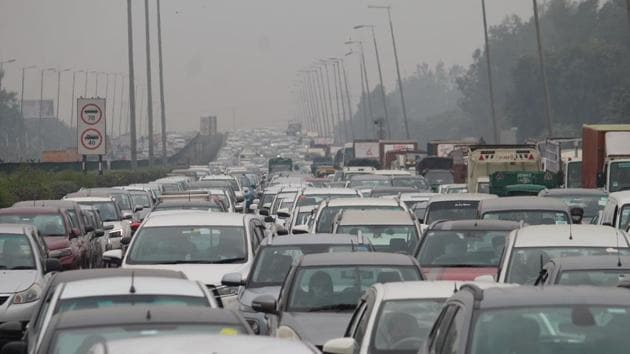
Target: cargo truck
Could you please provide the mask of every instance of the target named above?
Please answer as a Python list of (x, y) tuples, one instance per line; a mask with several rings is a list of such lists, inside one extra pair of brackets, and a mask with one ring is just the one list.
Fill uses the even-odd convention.
[(583, 134), (582, 173), (582, 184), (584, 188), (602, 188), (608, 192), (615, 192), (630, 189), (630, 124), (618, 124), (616, 125), (583, 125)]
[(490, 176), (496, 172), (511, 172), (515, 171), (524, 172), (538, 172), (542, 171), (542, 160), (540, 154), (535, 145), (479, 145), (471, 146), (468, 156), (467, 177), (468, 191), (471, 193), (488, 193), (490, 190)]
[(418, 145), (416, 141), (406, 140), (380, 140), (379, 143), (379, 157), (381, 165), (383, 169), (389, 169), (391, 164), (392, 160), (388, 161), (388, 153), (391, 157), (391, 152), (414, 151), (418, 150)]
[(581, 162), (582, 138), (550, 138), (543, 141), (536, 142), (536, 146), (541, 154), (542, 162), (544, 171), (548, 171), (559, 176), (562, 188), (582, 188), (581, 175)]
[(380, 162), (380, 146), (378, 140), (355, 140), (353, 143), (353, 159), (368, 159), (375, 160)]

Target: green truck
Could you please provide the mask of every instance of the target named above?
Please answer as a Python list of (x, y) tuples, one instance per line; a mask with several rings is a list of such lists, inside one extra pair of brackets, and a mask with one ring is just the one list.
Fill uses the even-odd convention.
[(501, 171), (490, 174), (490, 194), (494, 194), (501, 197), (510, 196), (536, 196), (541, 190), (561, 187), (558, 175), (551, 172), (519, 171)]

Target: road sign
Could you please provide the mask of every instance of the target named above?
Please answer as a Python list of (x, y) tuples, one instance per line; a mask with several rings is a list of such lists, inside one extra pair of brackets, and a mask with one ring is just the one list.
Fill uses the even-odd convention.
[(106, 148), (106, 114), (105, 110), (106, 104), (106, 100), (101, 98), (92, 98), (88, 99), (82, 98), (77, 99), (77, 107), (78, 111), (77, 115), (78, 151), (79, 155), (104, 155), (107, 153)]

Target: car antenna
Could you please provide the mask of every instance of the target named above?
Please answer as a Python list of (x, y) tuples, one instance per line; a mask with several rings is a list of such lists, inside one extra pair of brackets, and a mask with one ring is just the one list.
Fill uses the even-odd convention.
[(455, 283), (454, 281), (454, 288), (453, 292), (454, 294), (458, 292), (459, 291), (457, 285), (456, 281)]
[(569, 223), (569, 240), (573, 240), (572, 229), (572, 223)]
[(620, 252), (619, 237), (619, 232), (617, 228), (616, 231), (616, 239), (617, 257), (617, 265), (618, 267), (622, 267), (622, 264)]
[(540, 255), (540, 271), (542, 272), (544, 269), (544, 260), (542, 252)]
[(135, 272), (132, 271), (131, 274), (131, 285), (129, 291), (131, 294), (135, 294), (136, 293), (136, 289), (134, 284), (135, 280)]
[(355, 252), (356, 251), (355, 247), (354, 240), (351, 239), (350, 241), (351, 243), (351, 248), (352, 252)]
[(151, 320), (151, 313), (149, 309), (148, 308), (146, 315), (146, 320)]

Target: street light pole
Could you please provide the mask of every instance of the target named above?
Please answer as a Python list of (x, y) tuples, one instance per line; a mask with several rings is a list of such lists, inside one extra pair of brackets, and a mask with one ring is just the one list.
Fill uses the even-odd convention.
[(398, 56), (393, 23), (391, 15), (391, 6), (368, 6), (369, 8), (380, 9), (386, 9), (387, 11), (392, 41), (394, 56), (396, 67), (398, 84), (400, 93), (401, 99), (402, 110), (405, 128), (405, 134), (407, 139), (410, 139), (410, 134), (409, 130), (407, 110), (405, 100), (401, 75), (400, 71), (399, 60)]
[(386, 123), (387, 133), (391, 139), (391, 127), (388, 110), (387, 103), (386, 94), (383, 79), (382, 68), (378, 46), (375, 34), (375, 25), (359, 25), (354, 27), (354, 29), (370, 28), (372, 36), (375, 53), (378, 70), (381, 96), (383, 108), (384, 115), (384, 119)]
[(324, 121), (323, 132), (325, 138), (329, 133), (329, 120), (328, 111), (325, 98), (325, 90), (323, 82), (323, 76), (322, 72), (321, 67), (316, 67), (316, 77), (319, 89), (320, 101), (321, 106), (324, 113), (324, 118), (323, 123)]
[(153, 108), (152, 91), (151, 68), (151, 62), (150, 55), (151, 57), (150, 42), (150, 26), (149, 5), (148, 0), (145, 0), (145, 21), (146, 43), (146, 59), (147, 81), (147, 115), (148, 123), (147, 127), (148, 143), (148, 154), (149, 166), (153, 166), (154, 158), (153, 133)]
[(341, 72), (340, 68), (342, 60), (341, 58), (329, 58), (334, 62), (335, 66), (336, 76), (336, 87), (335, 85), (337, 106), (338, 113), (343, 121), (343, 131), (344, 141), (349, 140), (348, 127), (344, 100), (343, 99), (343, 89), (342, 85)]
[[(362, 83), (364, 95), (363, 100), (364, 107), (367, 112), (364, 116), (365, 119), (364, 124), (364, 130), (366, 139), (370, 135), (370, 131), (369, 127), (374, 121), (374, 117), (372, 107), (370, 86), (368, 77), (367, 72), (367, 68), (364, 51), (363, 45), (362, 41), (349, 41), (345, 44), (359, 44), (361, 65), (360, 66), (360, 70), (362, 74)], [(367, 113), (369, 113), (369, 121), (368, 118)]]
[(110, 132), (109, 134), (110, 142), (113, 137), (114, 133), (115, 112), (116, 104), (117, 80), (117, 79), (119, 75), (118, 73), (113, 73), (114, 80), (114, 84), (112, 98), (111, 110), (110, 119), (108, 119), (110, 122)]
[(40, 80), (40, 93), (39, 108), (38, 117), (39, 121), (38, 128), (38, 138), (40, 149), (40, 153), (44, 146), (42, 139), (41, 131), (42, 125), (42, 109), (44, 86), (44, 77), (45, 72), (49, 71), (53, 71), (56, 69), (52, 68), (48, 68), (46, 69), (41, 69), (40, 74), (41, 75)]
[(498, 124), (497, 120), (495, 104), (494, 97), (493, 78), (492, 74), (491, 57), (489, 42), (488, 30), (487, 21), (485, 0), (481, 0), (482, 5), (484, 32), (486, 59), (488, 80), (488, 84), (490, 99), (491, 112), (492, 124), (493, 128), (494, 140), (496, 144), (500, 144), (500, 137)]
[(133, 40), (132, 17), (132, 11), (131, 0), (127, 0), (128, 33), (128, 48), (129, 82), (129, 117), (130, 135), (131, 133), (130, 141), (131, 169), (137, 169), (137, 150), (135, 112), (135, 78), (134, 73), (133, 50)]
[(336, 120), (338, 125), (339, 121), (339, 118), (335, 119), (336, 114), (334, 112), (332, 96), (330, 82), (330, 76), (328, 68), (328, 62), (322, 59), (322, 63), (324, 68), (326, 80), (326, 84), (328, 97), (329, 106), (331, 114), (331, 120), (330, 124), (332, 137), (335, 138), (336, 134), (336, 127), (335, 122)]
[(158, 36), (159, 74), (160, 100), (161, 122), (161, 133), (162, 155), (162, 165), (166, 166), (167, 162), (167, 152), (166, 145), (167, 141), (166, 122), (165, 104), (164, 95), (163, 61), (162, 50), (162, 42), (161, 19), (161, 10), (160, 4), (161, 0), (157, 0), (157, 18)]
[(311, 74), (313, 74), (313, 70), (307, 70), (306, 72), (307, 82), (309, 93), (314, 110), (316, 116), (315, 125), (320, 136), (323, 134), (322, 119), (322, 113), (319, 106), (316, 95), (316, 92), (314, 88), (313, 78)]
[(23, 110), (24, 96), (25, 78), (25, 74), (26, 70), (36, 68), (35, 64), (31, 66), (25, 67), (22, 68), (21, 86), (20, 103), (20, 115), (23, 120)]
[(346, 95), (346, 100), (348, 111), (348, 120), (346, 124), (348, 125), (348, 129), (350, 133), (350, 137), (354, 140), (354, 132), (352, 128), (352, 118), (353, 116), (351, 103), (350, 94), (347, 76), (346, 73), (345, 64), (342, 58), (341, 60), (341, 64)]
[(539, 62), (543, 83), (544, 92), (545, 108), (545, 113), (547, 133), (549, 138), (553, 137), (552, 116), (550, 97), (546, 72), (543, 50), (539, 19), (538, 11), (537, 0), (532, 0), (533, 4), (535, 24), (536, 29), (537, 41), (538, 54), (539, 58)]

